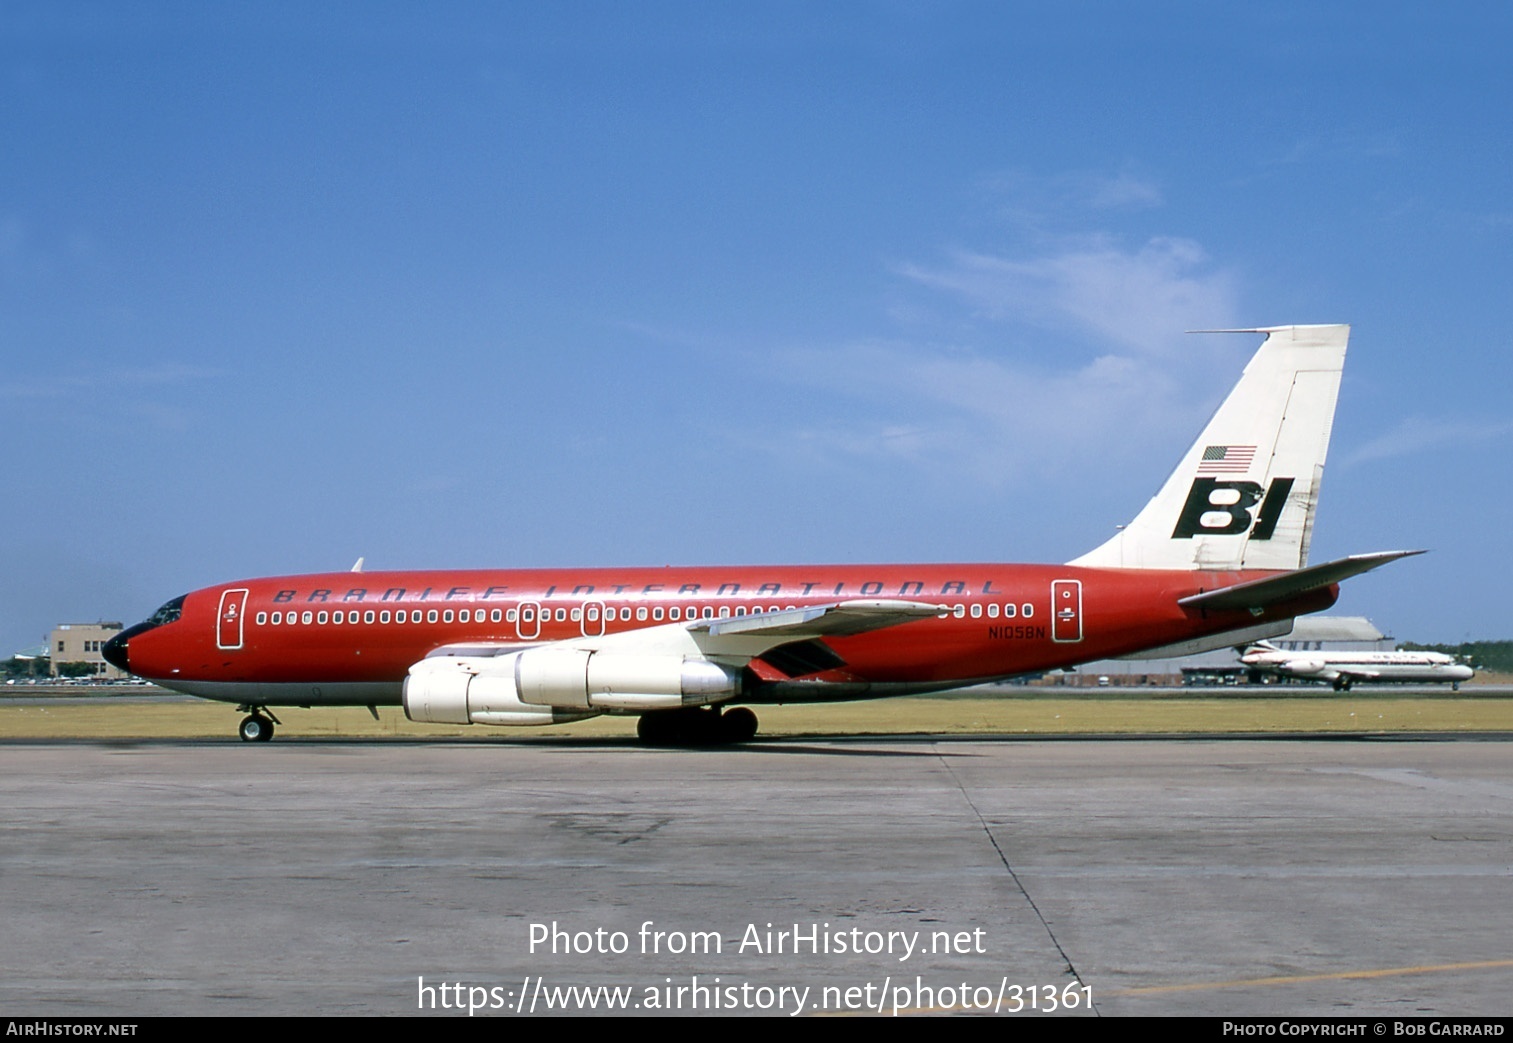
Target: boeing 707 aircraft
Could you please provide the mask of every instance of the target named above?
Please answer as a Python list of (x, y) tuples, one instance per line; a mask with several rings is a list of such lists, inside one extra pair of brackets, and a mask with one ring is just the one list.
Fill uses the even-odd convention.
[(1307, 555), (1350, 327), (1324, 324), (1235, 331), (1266, 336), (1231, 393), (1153, 499), (1113, 539), (1064, 565), (948, 564), (351, 572), (240, 580), (181, 595), (106, 644), (110, 663), (171, 689), (239, 705), (243, 740), (260, 742), (273, 736), (275, 706), (399, 706), (415, 722), (540, 726), (606, 714), (637, 715), (642, 740), (675, 743), (745, 741), (758, 731), (752, 705), (861, 699), (945, 690), (1119, 656), (1181, 654), (1252, 642), (1288, 632), (1293, 617), (1333, 606), (1340, 581), (1417, 551), (1370, 553), (1309, 566)]

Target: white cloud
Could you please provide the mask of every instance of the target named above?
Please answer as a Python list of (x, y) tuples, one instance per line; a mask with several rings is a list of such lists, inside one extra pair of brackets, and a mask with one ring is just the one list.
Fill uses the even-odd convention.
[(1090, 178), (1087, 183), (1090, 205), (1099, 209), (1150, 208), (1160, 206), (1164, 200), (1159, 188), (1153, 183), (1136, 177), (1127, 172), (1111, 178)]
[(117, 392), (127, 388), (153, 388), (178, 385), (213, 379), (227, 375), (226, 371), (211, 368), (168, 363), (131, 369), (107, 369), (75, 371), (27, 378), (0, 385), (0, 398), (44, 398), (98, 391)]
[[(929, 335), (791, 350), (782, 354), (781, 369), (832, 391), (826, 423), (811, 424), (774, 449), (850, 471), (862, 463), (891, 464), (917, 471), (922, 479), (1000, 487), (1024, 477), (1112, 474), (1126, 463), (1148, 467), (1153, 451), (1177, 453), (1238, 375), (1246, 346), (1234, 338), (1185, 336), (1183, 330), (1240, 326), (1237, 281), (1191, 239), (1157, 236), (1130, 245), (1110, 232), (1057, 236), (1044, 231), (1050, 223), (1106, 223), (1114, 210), (1158, 206), (1162, 197), (1156, 185), (1130, 174), (1099, 178), (1080, 174), (1038, 179), (1011, 172), (993, 184), (1020, 217), (1018, 252), (957, 250), (935, 264), (908, 263), (894, 269), (912, 285), (930, 290), (930, 299), (892, 308), (901, 328), (932, 331)], [(965, 339), (992, 341), (992, 347), (966, 346)]]
[(986, 178), (983, 184), (998, 201), (998, 214), (1019, 226), (1033, 228), (1052, 226), (1067, 220), (1079, 223), (1088, 211), (1133, 211), (1160, 207), (1164, 202), (1163, 194), (1156, 183), (1127, 171), (1112, 175), (1079, 172), (1047, 177), (1011, 169)]
[(864, 343), (825, 350), (792, 352), (781, 367), (865, 401), (859, 409), (833, 410), (834, 420), (797, 431), (789, 449), (834, 465), (901, 464), (948, 483), (962, 479), (995, 489), (1029, 476), (1089, 475), (1120, 461), (1144, 460), (1147, 442), (1182, 436), (1213, 404), (1209, 388), (1196, 388), (1179, 373), (1126, 356), (1107, 354), (1070, 368), (1039, 367), (965, 350), (901, 343)]
[(1408, 417), (1393, 430), (1370, 441), (1352, 451), (1344, 460), (1347, 465), (1391, 458), (1443, 447), (1463, 447), (1504, 437), (1513, 434), (1513, 420), (1475, 422)]
[(915, 282), (957, 294), (991, 319), (1025, 321), (1044, 328), (1073, 328), (1125, 349), (1143, 353), (1167, 354), (1184, 329), (1221, 327), (1234, 324), (1237, 294), (1230, 274), (1208, 267), (1206, 254), (1197, 243), (1181, 238), (1153, 238), (1136, 250), (1123, 249), (1108, 240), (1073, 245), (1036, 257), (1023, 259), (968, 252), (955, 252), (948, 264), (939, 267), (907, 266), (900, 271)]

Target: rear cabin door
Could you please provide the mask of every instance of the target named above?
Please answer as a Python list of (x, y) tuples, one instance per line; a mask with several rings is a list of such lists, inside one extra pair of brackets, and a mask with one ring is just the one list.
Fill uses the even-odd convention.
[(1082, 594), (1080, 580), (1053, 580), (1052, 587), (1052, 638), (1054, 642), (1065, 643), (1081, 642), (1082, 638)]

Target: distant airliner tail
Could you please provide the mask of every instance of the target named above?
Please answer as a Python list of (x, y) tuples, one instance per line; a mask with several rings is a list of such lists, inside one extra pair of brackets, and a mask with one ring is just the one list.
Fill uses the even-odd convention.
[(1305, 566), (1349, 333), (1349, 325), (1307, 325), (1220, 332), (1264, 333), (1266, 338), (1229, 395), (1161, 489), (1133, 521), (1110, 540), (1068, 564), (1089, 567), (1231, 571), (1242, 569), (1292, 570)]

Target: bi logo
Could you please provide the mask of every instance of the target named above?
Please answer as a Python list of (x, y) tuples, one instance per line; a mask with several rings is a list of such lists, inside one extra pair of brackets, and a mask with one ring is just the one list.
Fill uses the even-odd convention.
[(1267, 488), (1250, 481), (1226, 481), (1209, 477), (1198, 477), (1194, 481), (1171, 538), (1180, 539), (1201, 535), (1236, 535), (1250, 530), (1250, 539), (1270, 540), (1294, 482), (1292, 477), (1275, 477)]

